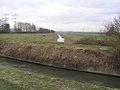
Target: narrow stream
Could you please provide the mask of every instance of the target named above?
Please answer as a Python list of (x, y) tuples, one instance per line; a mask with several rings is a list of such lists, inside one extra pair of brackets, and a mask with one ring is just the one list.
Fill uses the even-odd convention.
[(52, 76), (63, 79), (68, 80), (73, 80), (81, 82), (92, 83), (98, 85), (110, 87), (115, 88), (120, 88), (120, 77), (109, 76), (96, 74), (90, 73), (88, 73), (76, 71), (69, 70), (56, 68), (42, 65), (35, 64), (31, 63), (25, 62), (20, 61), (6, 58), (0, 57), (0, 67), (8, 67), (17, 68), (23, 70), (32, 72), (37, 73), (43, 74), (46, 75)]

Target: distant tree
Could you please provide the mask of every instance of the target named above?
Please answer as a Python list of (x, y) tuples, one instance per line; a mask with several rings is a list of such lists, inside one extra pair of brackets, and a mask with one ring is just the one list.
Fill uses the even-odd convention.
[(9, 24), (5, 23), (5, 20), (0, 19), (0, 32), (10, 32), (10, 28)]
[(38, 28), (40, 29), (36, 32), (43, 33), (54, 33), (55, 31), (50, 29), (42, 28)]
[(112, 49), (114, 56), (115, 56), (117, 60), (118, 58), (120, 62), (120, 17), (116, 18), (113, 20), (114, 21), (106, 25), (105, 26), (107, 33), (106, 31), (106, 35), (108, 35), (110, 41), (112, 41), (113, 51)]
[(36, 26), (33, 24), (28, 23), (18, 22), (16, 25), (16, 32), (33, 32), (46, 33), (54, 33), (55, 31), (50, 29), (42, 28), (38, 28), (40, 29), (36, 30)]
[(31, 26), (31, 30), (32, 32), (36, 32), (36, 27), (33, 23)]
[(16, 32), (36, 32), (36, 26), (33, 24), (28, 23), (18, 22), (16, 25)]

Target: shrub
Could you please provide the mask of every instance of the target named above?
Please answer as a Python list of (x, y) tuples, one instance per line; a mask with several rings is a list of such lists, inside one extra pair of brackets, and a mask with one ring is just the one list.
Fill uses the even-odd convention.
[(120, 17), (116, 18), (112, 21), (114, 22), (109, 23), (111, 24), (105, 25), (106, 32), (107, 30), (106, 35), (110, 36), (109, 37), (110, 42), (111, 41), (113, 45), (111, 46), (113, 47), (112, 50), (114, 57), (118, 60), (120, 60)]
[(94, 45), (107, 46), (111, 46), (112, 44), (110, 41), (106, 40), (101, 40), (89, 39), (82, 39), (78, 40), (74, 43), (79, 44), (83, 44), (90, 45)]

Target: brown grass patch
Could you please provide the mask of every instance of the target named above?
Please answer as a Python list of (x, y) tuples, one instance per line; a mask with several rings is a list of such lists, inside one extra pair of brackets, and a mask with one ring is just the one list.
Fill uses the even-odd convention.
[(80, 44), (93, 45), (108, 46), (111, 46), (112, 44), (113, 43), (107, 40), (102, 40), (90, 39), (81, 39), (76, 41), (73, 43)]
[(50, 65), (59, 67), (64, 68), (66, 68), (78, 70), (90, 70), (106, 72), (112, 72), (113, 69), (115, 69), (118, 74), (120, 70), (115, 68), (116, 64), (115, 65), (115, 60), (109, 59), (111, 58), (110, 55), (107, 54), (102, 52), (88, 49), (82, 49), (70, 47), (51, 46), (42, 46), (38, 44), (22, 43), (16, 42), (4, 41), (0, 41), (0, 54), (5, 54), (3, 55), (10, 56), (15, 58), (19, 58), (21, 59), (30, 61), (35, 62), (42, 64)]

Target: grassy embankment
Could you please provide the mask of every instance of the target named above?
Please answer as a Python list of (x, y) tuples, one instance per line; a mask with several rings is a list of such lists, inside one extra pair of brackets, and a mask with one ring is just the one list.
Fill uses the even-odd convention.
[[(0, 54), (1, 54), (12, 57), (21, 59), (28, 60), (33, 62), (37, 62), (41, 64), (54, 65), (58, 67), (62, 67), (80, 70), (78, 69), (87, 70), (85, 69), (90, 70), (88, 69), (95, 71), (93, 70), (105, 72), (108, 70), (110, 70), (110, 71), (114, 69), (115, 70), (119, 73), (119, 70), (113, 67), (116, 67), (116, 62), (115, 64), (114, 60), (109, 60), (110, 56), (107, 53), (100, 49), (100, 48), (104, 46), (90, 45), (86, 45), (76, 44), (71, 41), (71, 42), (65, 38), (69, 36), (69, 39), (77, 39), (75, 40), (82, 38), (88, 38), (88, 37), (92, 39), (94, 38), (97, 39), (103, 39), (104, 35), (98, 34), (70, 34), (68, 33), (63, 35), (66, 40), (66, 42), (64, 43), (58, 43), (56, 42), (57, 36), (55, 33), (53, 34), (1, 34), (0, 36), (0, 40), (9, 40), (7, 41), (0, 41)], [(96, 50), (91, 50), (91, 49), (95, 49)], [(64, 46), (66, 47), (63, 47)], [(106, 50), (106, 47), (105, 48)]]
[(116, 89), (105, 87), (95, 85), (86, 83), (81, 83), (76, 81), (68, 80), (64, 80), (59, 78), (55, 78), (51, 76), (48, 76), (37, 73), (34, 73), (26, 71), (21, 70), (14, 68), (7, 68), (1, 67), (0, 70), (0, 90), (118, 90), (120, 89)]
[(118, 63), (115, 63), (115, 60), (110, 58), (112, 57), (109, 54), (102, 51), (98, 51), (89, 49), (83, 49), (76, 47), (78, 48), (73, 47), (69, 47), (53, 46), (45, 46), (47, 45), (42, 46), (39, 44), (24, 43), (11, 41), (0, 41), (0, 54), (3, 55), (8, 56), (22, 60), (27, 60), (27, 61), (36, 63), (48, 65), (57, 67), (64, 68), (73, 69), (82, 71), (99, 72), (109, 74), (116, 74), (120, 75), (120, 70), (115, 66), (118, 66)]

